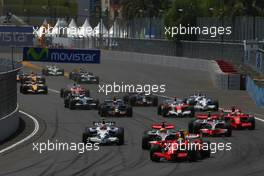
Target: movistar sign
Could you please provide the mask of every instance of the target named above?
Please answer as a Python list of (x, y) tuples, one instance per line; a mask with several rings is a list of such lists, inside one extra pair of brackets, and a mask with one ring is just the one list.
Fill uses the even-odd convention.
[(65, 49), (52, 49), (44, 48), (26, 47), (24, 48), (23, 57), (23, 61), (30, 61), (49, 62), (53, 62), (72, 63), (100, 63), (100, 50), (85, 50)]

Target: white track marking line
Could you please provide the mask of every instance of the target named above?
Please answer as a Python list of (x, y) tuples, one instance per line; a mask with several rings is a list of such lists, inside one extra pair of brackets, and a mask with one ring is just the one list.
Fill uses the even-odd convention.
[(260, 121), (263, 122), (264, 122), (264, 119), (262, 119), (255, 117), (255, 119)]
[(23, 111), (19, 110), (19, 112), (25, 115), (31, 119), (33, 120), (35, 126), (34, 130), (30, 135), (16, 143), (12, 144), (12, 145), (1, 150), (0, 149), (0, 154), (1, 154), (17, 146), (33, 137), (38, 131), (39, 129), (39, 124), (37, 120), (37, 119), (34, 118), (34, 117)]
[(54, 89), (48, 88), (48, 90), (54, 93), (60, 94), (59, 93), (61, 92), (59, 91)]

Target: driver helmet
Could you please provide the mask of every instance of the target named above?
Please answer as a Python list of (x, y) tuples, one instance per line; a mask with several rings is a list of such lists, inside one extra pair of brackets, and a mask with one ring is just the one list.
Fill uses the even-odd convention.
[(158, 131), (161, 133), (167, 133), (167, 129), (166, 128), (162, 128)]
[(106, 124), (102, 124), (100, 128), (100, 130), (106, 130), (107, 128)]

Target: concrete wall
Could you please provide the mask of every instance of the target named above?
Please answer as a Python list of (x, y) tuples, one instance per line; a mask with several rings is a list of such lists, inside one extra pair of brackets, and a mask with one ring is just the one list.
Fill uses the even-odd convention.
[[(0, 59), (0, 90), (0, 142), (3, 141), (9, 137), (16, 132), (19, 127), (19, 121), (17, 99), (17, 90), (16, 75), (21, 65), (16, 63), (17, 64), (12, 65), (11, 61), (7, 59)], [(12, 70), (12, 69), (14, 65), (14, 70)]]
[(102, 57), (108, 59), (119, 60), (131, 62), (135, 62), (145, 64), (158, 65), (162, 66), (180, 68), (184, 69), (193, 70), (206, 71), (210, 73), (212, 77), (212, 80), (215, 86), (216, 87), (220, 89), (228, 89), (229, 87), (229, 80), (230, 75), (227, 74), (222, 72), (217, 63), (213, 60), (197, 59), (181, 57), (168, 56), (158, 55), (153, 55), (140, 53), (128, 52), (111, 51), (107, 50), (102, 50)]
[(246, 86), (247, 91), (251, 97), (259, 107), (264, 107), (264, 88), (262, 88), (256, 85), (254, 81), (248, 76), (247, 78), (247, 82)]
[(0, 121), (0, 142), (3, 141), (12, 135), (18, 130), (19, 126), (20, 118), (19, 120), (18, 109), (18, 105), (17, 108), (12, 112), (6, 116), (1, 118)]

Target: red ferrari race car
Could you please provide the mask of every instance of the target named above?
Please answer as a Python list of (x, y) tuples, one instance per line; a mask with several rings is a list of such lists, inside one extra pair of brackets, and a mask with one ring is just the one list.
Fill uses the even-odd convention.
[(230, 122), (232, 128), (235, 129), (245, 129), (254, 130), (255, 128), (255, 117), (253, 115), (244, 113), (238, 108), (234, 107), (232, 107), (231, 110), (223, 110), (224, 113), (228, 113), (224, 115), (225, 120)]
[(67, 88), (62, 88), (60, 91), (60, 96), (61, 98), (65, 98), (70, 94), (83, 94), (88, 97), (90, 97), (90, 91), (79, 85), (74, 83), (73, 85), (68, 85)]
[(174, 99), (168, 99), (163, 102), (163, 103), (158, 106), (158, 115), (162, 115), (164, 117), (186, 117), (184, 116), (194, 117), (195, 113), (194, 107), (188, 104), (183, 100), (176, 98)]
[(189, 132), (191, 133), (200, 134), (206, 136), (220, 136), (225, 135), (223, 136), (230, 137), (232, 134), (232, 129), (230, 123), (224, 119), (222, 114), (213, 114), (213, 115), (210, 113), (206, 114), (199, 114), (197, 115), (195, 120), (192, 120), (189, 124)]
[(200, 137), (199, 135), (190, 135), (184, 131), (180, 131), (177, 140), (171, 140), (155, 141), (151, 142), (150, 157), (151, 160), (155, 162), (159, 162), (163, 160), (168, 161), (175, 161), (188, 160), (194, 162), (200, 159), (202, 159), (209, 158), (211, 153), (210, 148), (210, 142), (208, 141), (203, 141)]

